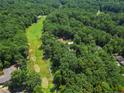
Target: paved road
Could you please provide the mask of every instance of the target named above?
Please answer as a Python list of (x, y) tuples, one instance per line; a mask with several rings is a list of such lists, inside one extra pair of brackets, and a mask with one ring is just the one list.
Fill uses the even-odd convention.
[(0, 76), (0, 84), (2, 84), (10, 80), (11, 78), (11, 73), (16, 70), (16, 67), (12, 66), (3, 70), (4, 74), (5, 75)]

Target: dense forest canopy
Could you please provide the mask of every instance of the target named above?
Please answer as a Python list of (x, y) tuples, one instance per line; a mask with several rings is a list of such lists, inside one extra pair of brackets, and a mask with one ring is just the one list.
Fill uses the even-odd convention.
[(39, 15), (45, 15), (49, 13), (55, 9), (58, 5), (55, 6), (51, 4), (55, 2), (49, 2), (45, 0), (38, 0), (34, 2), (34, 0), (0, 0), (0, 66), (1, 68), (6, 67), (12, 64), (16, 61), (21, 62), (25, 60), (27, 55), (27, 47), (28, 49), (25, 33), (25, 28), (32, 24), (34, 22), (36, 22), (38, 14)]
[[(118, 54), (123, 55), (123, 50), (124, 40), (123, 36), (118, 35), (117, 33), (120, 33), (114, 29), (119, 27), (122, 25), (117, 24), (116, 20), (113, 19), (113, 18), (115, 14), (109, 13), (102, 13), (99, 15), (97, 15), (97, 12), (89, 11), (89, 12), (81, 9), (77, 11), (76, 9), (67, 8), (65, 9), (60, 9), (59, 12), (57, 11), (50, 14), (47, 18), (44, 24), (44, 38), (43, 36), (42, 40), (44, 43), (44, 49), (46, 58), (50, 58), (51, 59), (53, 72), (55, 73), (54, 81), (56, 85), (56, 88), (61, 90), (62, 93), (94, 93), (100, 93), (113, 92), (118, 90), (119, 86), (123, 85), (123, 77), (120, 72), (120, 67), (117, 66), (116, 60), (113, 56), (114, 52)], [(70, 46), (69, 42), (74, 42)]]
[[(25, 70), (27, 60), (28, 52), (28, 46), (27, 39), (25, 35), (25, 29), (33, 23), (37, 22), (37, 15), (47, 15), (44, 25), (43, 30), (44, 30), (42, 39), (43, 43), (44, 54), (44, 58), (50, 59), (52, 66), (52, 71), (54, 75), (54, 81), (56, 90), (60, 91), (60, 93), (108, 93), (106, 92), (112, 93), (117, 91), (121, 91), (124, 84), (124, 78), (122, 74), (124, 74), (124, 66), (117, 66), (117, 61), (114, 55), (118, 55), (124, 57), (124, 0), (0, 0), (0, 69), (6, 68), (13, 64), (18, 63), (21, 69), (13, 74), (11, 89), (18, 85), (22, 90), (26, 87), (28, 91), (33, 91), (34, 85), (28, 89), (29, 84), (33, 83), (39, 86), (39, 83), (34, 81), (39, 80), (39, 76), (34, 73), (29, 73), (26, 68)], [(35, 80), (30, 83), (25, 84), (25, 87), (21, 87), (23, 82), (30, 79), (29, 77), (33, 78), (34, 75)], [(30, 75), (28, 76), (23, 74), (25, 73)], [(19, 82), (17, 84), (12, 82)], [(20, 78), (20, 81), (17, 79)]]

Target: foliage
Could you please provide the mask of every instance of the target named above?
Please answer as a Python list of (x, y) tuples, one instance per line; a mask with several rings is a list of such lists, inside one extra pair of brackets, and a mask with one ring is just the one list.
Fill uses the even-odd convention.
[[(55, 88), (61, 92), (62, 93), (94, 93), (92, 92), (99, 93), (103, 93), (110, 92), (119, 91), (121, 85), (122, 86), (123, 86), (122, 82), (124, 82), (120, 67), (117, 66), (117, 63), (115, 59), (112, 54), (117, 53), (122, 56), (124, 48), (123, 50), (124, 41), (123, 36), (119, 35), (120, 31), (123, 33), (123, 28), (120, 28), (117, 22), (118, 18), (117, 17), (115, 21), (115, 13), (103, 13), (97, 16), (95, 11), (86, 11), (82, 9), (78, 9), (74, 8), (66, 8), (62, 9), (59, 9), (59, 11), (52, 12), (47, 18), (45, 21), (44, 26), (44, 32), (42, 40), (44, 45), (43, 48), (45, 52), (45, 54), (44, 52), (46, 58), (50, 58), (52, 63), (52, 70), (55, 75), (54, 78)], [(74, 42), (70, 46), (69, 42)], [(68, 42), (68, 43), (64, 43), (64, 42)]]
[[(122, 82), (124, 82), (122, 75), (123, 71), (123, 68), (118, 67), (116, 63), (117, 63), (112, 54), (116, 54), (120, 55), (124, 57), (124, 27), (123, 29), (124, 23), (124, 0), (0, 0), (0, 64), (0, 69), (2, 69), (16, 63), (20, 64), (22, 66), (26, 66), (27, 51), (28, 51), (27, 39), (25, 35), (25, 30), (28, 26), (37, 21), (37, 15), (48, 15), (44, 24), (43, 30), (44, 30), (42, 39), (44, 52), (44, 57), (51, 60), (52, 66), (52, 70), (55, 75), (54, 80), (56, 90), (58, 90), (62, 93), (108, 93), (106, 92), (112, 93), (119, 90), (119, 88), (123, 86)], [(13, 74), (11, 88), (18, 87), (30, 91), (37, 90), (41, 92), (43, 91), (38, 87), (33, 84), (39, 85), (38, 80), (39, 80), (38, 76), (33, 73), (28, 72), (28, 70), (24, 70), (24, 68), (20, 68), (22, 69)], [(71, 42), (74, 44), (69, 44)], [(22, 86), (24, 83), (24, 87)]]
[(10, 87), (12, 91), (18, 91), (16, 92), (24, 90), (30, 92), (31, 92), (37, 87), (41, 84), (41, 80), (39, 75), (34, 72), (30, 72), (26, 69), (23, 68), (22, 70), (18, 70), (16, 71), (12, 74), (12, 78), (10, 82), (10, 86), (8, 87)]

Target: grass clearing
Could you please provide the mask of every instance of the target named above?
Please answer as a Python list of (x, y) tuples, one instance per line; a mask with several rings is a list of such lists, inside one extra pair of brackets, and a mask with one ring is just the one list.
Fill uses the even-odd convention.
[(42, 43), (40, 37), (41, 39), (42, 34), (43, 22), (44, 21), (46, 17), (45, 16), (41, 16), (38, 21), (38, 22), (33, 24), (28, 28), (26, 30), (26, 35), (28, 40), (29, 50), (29, 60), (27, 68), (30, 70), (34, 71), (40, 74), (42, 81), (43, 81), (41, 85), (44, 86), (45, 86), (44, 93), (49, 93), (50, 89), (50, 87), (51, 89), (53, 85), (52, 80), (52, 78), (49, 71), (49, 62), (46, 61), (48, 60), (44, 60), (43, 57), (43, 51), (39, 49)]

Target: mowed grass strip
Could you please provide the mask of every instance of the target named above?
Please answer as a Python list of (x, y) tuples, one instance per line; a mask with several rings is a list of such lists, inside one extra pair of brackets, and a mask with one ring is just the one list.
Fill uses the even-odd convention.
[(39, 49), (42, 43), (41, 39), (40, 38), (42, 37), (42, 33), (43, 23), (46, 17), (47, 16), (41, 16), (41, 17), (38, 21), (38, 22), (33, 24), (28, 28), (26, 29), (26, 33), (28, 41), (29, 47), (29, 59), (28, 66), (27, 66), (29, 70), (31, 70), (35, 71), (35, 72), (40, 74), (41, 75), (41, 79), (46, 78), (48, 79), (48, 89), (52, 84), (52, 77), (50, 76), (49, 69), (49, 63), (45, 60), (43, 58), (43, 50)]

